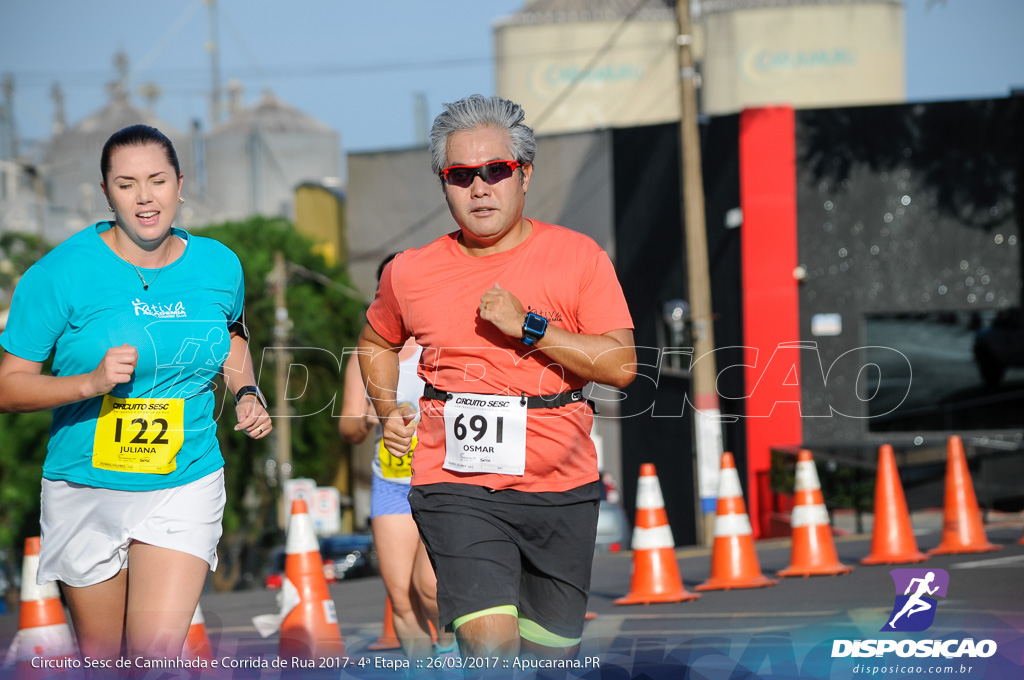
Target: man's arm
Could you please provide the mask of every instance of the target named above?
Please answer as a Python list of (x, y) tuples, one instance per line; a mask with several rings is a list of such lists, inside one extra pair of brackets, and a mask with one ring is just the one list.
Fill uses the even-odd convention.
[(412, 423), (416, 412), (408, 406), (400, 409), (396, 401), (397, 387), (399, 375), (399, 362), (398, 353), (404, 343), (392, 344), (379, 335), (370, 325), (366, 323), (358, 341), (358, 351), (359, 364), (365, 383), (366, 393), (383, 425), (383, 441), (386, 448), (396, 456), (404, 455), (410, 449), (412, 437), (416, 430), (416, 425)]
[[(576, 375), (586, 380), (621, 388), (630, 384), (635, 377), (636, 356), (631, 329), (617, 329), (601, 335), (576, 334), (549, 324), (545, 334), (535, 345), (549, 357)], [(488, 290), (481, 298), (480, 317), (490, 322), (507, 335), (514, 338), (523, 338), (522, 326), (526, 318), (526, 310), (518, 299), (505, 289), (497, 287)]]
[(534, 345), (552, 359), (576, 375), (586, 380), (621, 388), (630, 384), (635, 377), (636, 356), (631, 329), (619, 329), (600, 335), (575, 334), (555, 326), (549, 325), (545, 335)]

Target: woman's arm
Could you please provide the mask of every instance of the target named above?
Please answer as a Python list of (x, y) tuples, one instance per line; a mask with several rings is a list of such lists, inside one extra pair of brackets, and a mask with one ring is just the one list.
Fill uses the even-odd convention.
[(126, 383), (130, 380), (138, 361), (138, 353), (135, 347), (126, 344), (108, 350), (98, 366), (92, 372), (69, 376), (54, 376), (42, 374), (42, 362), (27, 360), (5, 352), (0, 363), (0, 412), (29, 412), (46, 410), (109, 393), (117, 384)]
[[(235, 395), (243, 387), (256, 384), (252, 362), (247, 340), (236, 332), (231, 332), (231, 347), (222, 371), (225, 385), (233, 400)], [(257, 439), (264, 437), (273, 429), (270, 416), (255, 395), (245, 395), (235, 406), (238, 423), (235, 427), (235, 431), (244, 430), (248, 436)]]

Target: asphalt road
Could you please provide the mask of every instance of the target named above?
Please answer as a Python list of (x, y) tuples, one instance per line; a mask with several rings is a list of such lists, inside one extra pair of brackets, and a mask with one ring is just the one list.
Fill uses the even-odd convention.
[[(1024, 549), (1020, 516), (1009, 515), (987, 526), (989, 540), (1003, 548), (995, 553), (936, 556), (919, 565), (863, 566), (857, 563), (870, 552), (870, 535), (854, 535), (835, 538), (839, 560), (857, 568), (843, 576), (784, 579), (770, 588), (705, 592), (695, 601), (664, 604), (618, 606), (612, 601), (630, 592), (632, 553), (596, 554), (589, 609), (598, 615), (586, 625), (580, 657), (598, 657), (601, 668), (579, 669), (567, 677), (602, 678), (768, 678), (857, 678), (870, 672), (888, 677), (1024, 678)], [(380, 635), (385, 592), (380, 578), (366, 578), (330, 585), (350, 664), (364, 658), (364, 667), (351, 665), (339, 674), (342, 678), (401, 677), (398, 671), (379, 668), (403, 657), (395, 651), (373, 652), (366, 648)], [(251, 623), (252, 616), (277, 611), (274, 591), (255, 590), (226, 593), (206, 592), (200, 601), (216, 656), (229, 658), (276, 657), (277, 638), (260, 639)], [(893, 568), (945, 569), (950, 576), (947, 597), (939, 599), (933, 626), (920, 633), (879, 633), (893, 609), (895, 590), (889, 571)], [(881, 658), (831, 658), (833, 639), (886, 639), (993, 639), (998, 645), (997, 655), (988, 659), (908, 659), (891, 654)], [(676, 554), (685, 589), (692, 591), (709, 576), (710, 560), (707, 548), (679, 549)], [(756, 543), (761, 568), (768, 577), (790, 564), (790, 544), (784, 539)], [(926, 551), (940, 543), (939, 525), (917, 530), (919, 548)], [(0, 642), (5, 648), (17, 626), (16, 615), (0, 616)], [(234, 677), (279, 678), (280, 671), (250, 669)], [(896, 667), (896, 672), (881, 673), (885, 663)], [(938, 676), (929, 671), (929, 663), (941, 671)]]

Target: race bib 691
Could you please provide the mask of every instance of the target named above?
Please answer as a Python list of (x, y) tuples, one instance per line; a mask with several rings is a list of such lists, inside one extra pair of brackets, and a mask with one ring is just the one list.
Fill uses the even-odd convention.
[(522, 476), (525, 471), (527, 409), (520, 397), (457, 393), (453, 393), (451, 399), (445, 402), (443, 415), (445, 424), (445, 456), (444, 469), (459, 472), (494, 473)]

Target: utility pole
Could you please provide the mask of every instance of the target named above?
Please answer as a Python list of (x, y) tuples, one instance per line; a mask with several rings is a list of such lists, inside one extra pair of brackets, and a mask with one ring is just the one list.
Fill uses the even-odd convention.
[(29, 167), (32, 178), (35, 197), (35, 205), (37, 224), (37, 234), (40, 240), (38, 248), (42, 252), (46, 238), (47, 198), (43, 170), (39, 165)]
[(286, 485), (291, 476), (291, 438), (290, 415), (286, 400), (287, 381), (290, 364), (290, 354), (287, 350), (288, 335), (292, 324), (289, 318), (286, 299), (287, 275), (287, 266), (283, 252), (279, 250), (274, 253), (273, 285), (275, 314), (274, 338), (275, 382), (274, 426), (277, 454), (279, 487), (282, 495), (279, 518), (282, 527), (286, 526), (287, 513), (291, 510), (284, 507), (283, 499)]
[(216, 0), (204, 0), (208, 8), (209, 30), (208, 39), (206, 47), (211, 58), (210, 126), (211, 130), (219, 121), (221, 108), (220, 101), (221, 90), (220, 75), (217, 13)]
[(18, 140), (14, 107), (15, 91), (15, 85), (14, 76), (10, 73), (6, 73), (3, 77), (2, 81), (3, 103), (0, 107), (0, 158), (16, 159), (19, 155)]
[(712, 544), (718, 473), (723, 446), (718, 395), (716, 389), (716, 367), (707, 243), (695, 79), (696, 73), (692, 52), (693, 36), (690, 19), (690, 0), (677, 0), (680, 115), (682, 209), (685, 237), (685, 254), (688, 277), (689, 300), (692, 316), (694, 353), (691, 374), (694, 413), (695, 477), (697, 488), (697, 541), (708, 545)]
[(418, 145), (427, 145), (429, 142), (429, 135), (430, 123), (429, 118), (426, 92), (420, 91), (414, 93), (414, 111), (415, 143)]
[(62, 88), (59, 83), (55, 82), (51, 89), (51, 95), (54, 105), (54, 120), (52, 130), (54, 136), (58, 135), (64, 132), (66, 128), (66, 121), (65, 102)]

